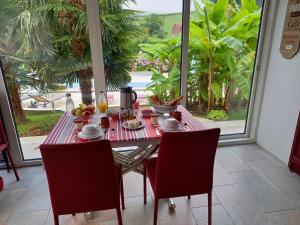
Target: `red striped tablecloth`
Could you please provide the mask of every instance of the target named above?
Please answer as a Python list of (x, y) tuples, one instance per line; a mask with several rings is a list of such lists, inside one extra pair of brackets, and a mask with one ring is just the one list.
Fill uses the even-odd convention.
[[(110, 117), (110, 127), (105, 137), (111, 141), (113, 147), (122, 146), (126, 146), (134, 144), (143, 143), (159, 142), (161, 134), (157, 131), (158, 128), (154, 127), (151, 123), (151, 119), (143, 119), (139, 110), (136, 117), (144, 122), (145, 127), (141, 129), (137, 130), (127, 130), (122, 127), (122, 120), (112, 120)], [(77, 132), (73, 122), (73, 118), (66, 113), (65, 112), (54, 128), (50, 133), (44, 142), (44, 144), (63, 144), (78, 142), (83, 141), (77, 137)], [(193, 117), (183, 106), (178, 106), (177, 110), (182, 112), (182, 123), (186, 125), (182, 127), (184, 131), (193, 131), (206, 129), (201, 122)]]

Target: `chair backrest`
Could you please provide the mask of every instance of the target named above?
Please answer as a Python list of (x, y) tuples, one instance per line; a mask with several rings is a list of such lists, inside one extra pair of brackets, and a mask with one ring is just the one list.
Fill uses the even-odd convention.
[(176, 197), (196, 194), (207, 193), (212, 190), (213, 180), (213, 172), (215, 156), (220, 133), (220, 128), (210, 129), (201, 131), (183, 132), (167, 132), (163, 134), (160, 144), (156, 169), (156, 173), (155, 192), (158, 198)]
[(93, 211), (116, 208), (119, 206), (119, 191), (115, 165), (109, 140), (102, 140), (87, 143), (73, 144), (64, 144), (48, 145), (44, 144), (40, 146), (42, 156), (48, 180), (49, 188), (53, 211), (56, 215)]

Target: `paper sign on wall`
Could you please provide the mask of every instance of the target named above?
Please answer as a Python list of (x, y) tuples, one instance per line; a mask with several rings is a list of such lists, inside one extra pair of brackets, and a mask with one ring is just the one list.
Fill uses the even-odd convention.
[(282, 36), (280, 50), (281, 53), (284, 58), (289, 59), (293, 57), (297, 54), (299, 50), (300, 38), (300, 0), (289, 0), (285, 20)]

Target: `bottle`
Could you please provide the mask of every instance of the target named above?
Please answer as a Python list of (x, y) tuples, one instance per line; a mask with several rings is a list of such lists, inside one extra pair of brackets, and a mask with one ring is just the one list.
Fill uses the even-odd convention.
[(70, 93), (66, 94), (67, 98), (66, 103), (66, 111), (70, 114), (72, 114), (72, 110), (75, 109), (74, 102), (72, 98)]
[(105, 113), (108, 107), (108, 106), (105, 94), (104, 95), (104, 91), (100, 91), (100, 93), (98, 97), (98, 108), (100, 113)]

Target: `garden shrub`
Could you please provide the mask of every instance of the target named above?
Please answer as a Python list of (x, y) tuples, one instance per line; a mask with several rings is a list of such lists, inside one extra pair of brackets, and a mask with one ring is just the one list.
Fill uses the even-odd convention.
[(212, 110), (208, 113), (207, 117), (208, 119), (218, 121), (223, 120), (227, 120), (228, 118), (228, 116), (226, 112), (222, 110)]

